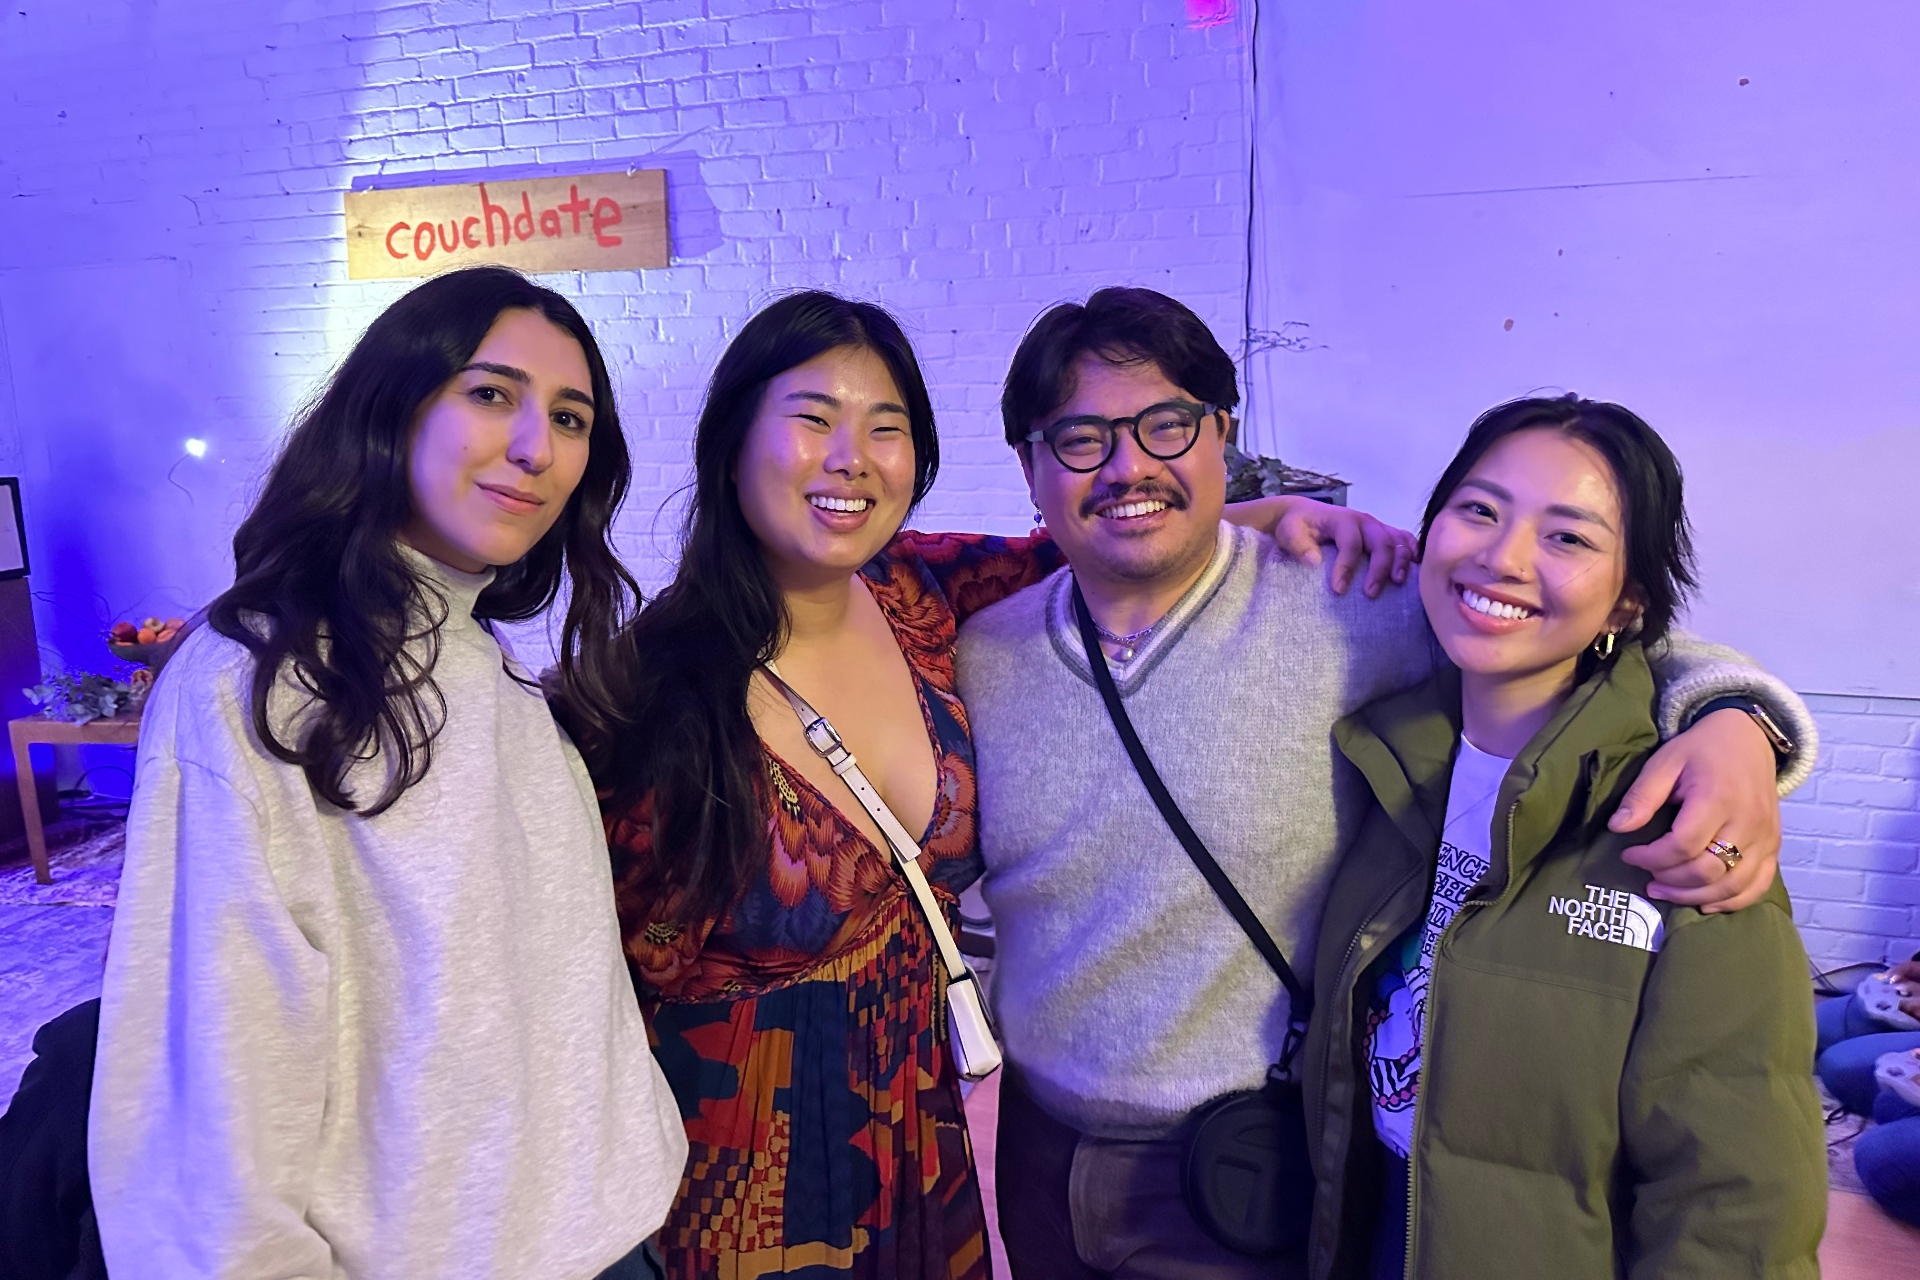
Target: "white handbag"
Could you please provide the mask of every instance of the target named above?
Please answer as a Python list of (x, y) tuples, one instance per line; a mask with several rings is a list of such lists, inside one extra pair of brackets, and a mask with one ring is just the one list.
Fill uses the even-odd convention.
[(832, 725), (786, 683), (770, 661), (762, 666), (774, 687), (783, 694), (801, 721), (808, 743), (842, 779), (883, 832), (932, 935), (946, 971), (945, 999), (949, 1040), (958, 1074), (969, 1082), (984, 1079), (1000, 1067), (1003, 1060), (979, 981), (961, 954), (941, 908), (918, 864), (920, 848), (864, 775)]

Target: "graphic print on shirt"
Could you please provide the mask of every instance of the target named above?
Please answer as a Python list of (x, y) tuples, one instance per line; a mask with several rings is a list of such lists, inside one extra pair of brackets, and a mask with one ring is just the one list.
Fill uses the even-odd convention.
[(1376, 1125), (1383, 1141), (1404, 1158), (1410, 1149), (1428, 987), (1434, 952), (1443, 933), (1489, 865), (1488, 855), (1466, 849), (1442, 839), (1434, 891), (1425, 926), (1400, 971), (1382, 976), (1378, 1013), (1369, 1019), (1373, 1030), (1369, 1056)]
[(1376, 1132), (1383, 1143), (1404, 1159), (1411, 1150), (1428, 989), (1434, 955), (1446, 929), (1489, 867), (1492, 816), (1498, 790), (1510, 761), (1481, 752), (1463, 739), (1453, 773), (1446, 821), (1439, 849), (1432, 896), (1424, 926), (1407, 940), (1396, 964), (1388, 966), (1377, 984), (1368, 1018), (1368, 1066)]

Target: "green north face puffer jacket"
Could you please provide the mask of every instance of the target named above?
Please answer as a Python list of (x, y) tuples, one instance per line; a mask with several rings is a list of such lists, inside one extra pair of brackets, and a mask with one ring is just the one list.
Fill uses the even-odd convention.
[[(1408, 1280), (1600, 1280), (1611, 1277), (1815, 1277), (1828, 1193), (1823, 1127), (1810, 1075), (1814, 1038), (1808, 965), (1781, 885), (1745, 912), (1711, 915), (1646, 899), (1647, 874), (1620, 861), (1619, 852), (1663, 833), (1670, 812), (1646, 831), (1616, 836), (1604, 823), (1657, 744), (1652, 676), (1637, 644), (1581, 686), (1513, 763), (1498, 795), (1490, 871), (1445, 932), (1432, 965), (1411, 1166)], [(1319, 1185), (1310, 1273), (1317, 1278), (1365, 1276), (1381, 1190), (1365, 1056), (1368, 1006), (1379, 968), (1426, 915), (1459, 730), (1459, 673), (1451, 668), (1428, 683), (1365, 707), (1335, 729), (1341, 751), (1367, 778), (1375, 799), (1331, 889), (1316, 958), (1316, 1015), (1305, 1053), (1307, 1105)]]

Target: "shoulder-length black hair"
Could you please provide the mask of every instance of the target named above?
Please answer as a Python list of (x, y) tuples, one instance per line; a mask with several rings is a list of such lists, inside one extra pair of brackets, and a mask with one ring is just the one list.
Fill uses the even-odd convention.
[(752, 671), (784, 647), (789, 621), (783, 598), (741, 509), (732, 472), (771, 379), (826, 352), (847, 347), (869, 349), (887, 366), (907, 408), (915, 458), (914, 504), (926, 494), (938, 470), (938, 446), (931, 403), (914, 351), (894, 318), (878, 306), (810, 290), (775, 301), (749, 320), (721, 357), (707, 391), (694, 442), (695, 473), (676, 578), (620, 634), (604, 676), (605, 697), (566, 698), (567, 720), (608, 803), (627, 808), (651, 794), (654, 846), (674, 913), (683, 923), (720, 916), (731, 906), (767, 853), (769, 834), (763, 789), (764, 750), (747, 712)]
[(1631, 637), (1651, 645), (1665, 636), (1688, 593), (1697, 585), (1691, 533), (1683, 502), (1683, 479), (1680, 465), (1660, 435), (1634, 413), (1617, 404), (1568, 396), (1516, 399), (1488, 410), (1473, 423), (1462, 446), (1433, 488), (1421, 523), (1420, 550), (1423, 556), (1433, 521), (1471, 470), (1499, 440), (1525, 429), (1556, 429), (1592, 447), (1609, 463), (1621, 502), (1626, 569), (1625, 590), (1643, 606)]
[[(559, 652), (563, 672), (590, 673), (638, 590), (608, 544), (608, 528), (630, 482), (630, 463), (604, 359), (586, 322), (565, 298), (504, 267), (479, 267), (441, 275), (408, 292), (374, 320), (293, 430), (258, 499), (234, 536), (235, 582), (209, 607), (210, 626), (247, 647), (256, 661), (250, 697), (253, 726), (268, 752), (302, 768), (314, 793), (334, 806), (376, 816), (427, 774), (445, 705), (432, 677), (446, 602), (423, 583), (399, 550), (398, 533), (413, 513), (408, 468), (412, 431), (421, 410), (471, 358), (502, 312), (521, 308), (538, 313), (580, 343), (590, 372), (594, 412), (586, 471), (556, 523), (520, 561), (499, 568), (473, 611), (483, 621), (533, 618), (554, 603), (565, 575), (571, 587)], [(298, 742), (269, 719), (269, 694), (288, 667), (314, 704), (299, 720)], [(373, 799), (349, 794), (348, 774), (356, 762), (382, 759), (388, 782)]]

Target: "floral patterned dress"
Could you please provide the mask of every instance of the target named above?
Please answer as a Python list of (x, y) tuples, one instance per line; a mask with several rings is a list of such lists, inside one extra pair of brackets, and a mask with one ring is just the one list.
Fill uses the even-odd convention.
[[(982, 1280), (990, 1274), (982, 1203), (941, 1009), (937, 951), (896, 865), (801, 775), (769, 750), (764, 784), (772, 835), (770, 860), (724, 917), (689, 928), (673, 923), (652, 842), (651, 802), (606, 815), (625, 947), (664, 1069), (687, 1125), (691, 1152), (679, 1197), (658, 1239), (674, 1280), (752, 1280), (757, 1277)], [(957, 896), (980, 875), (973, 755), (966, 714), (953, 689), (956, 625), (970, 613), (1039, 580), (1062, 563), (1051, 540), (903, 532), (861, 572), (908, 661), (935, 753), (939, 784), (933, 816), (920, 844), (922, 866), (957, 930)]]

